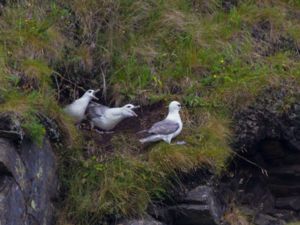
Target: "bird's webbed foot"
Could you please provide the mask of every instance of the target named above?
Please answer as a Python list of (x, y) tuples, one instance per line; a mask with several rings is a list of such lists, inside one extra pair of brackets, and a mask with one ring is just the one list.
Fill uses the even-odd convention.
[(169, 144), (172, 145), (185, 145), (187, 143), (184, 141), (178, 141), (174, 143)]

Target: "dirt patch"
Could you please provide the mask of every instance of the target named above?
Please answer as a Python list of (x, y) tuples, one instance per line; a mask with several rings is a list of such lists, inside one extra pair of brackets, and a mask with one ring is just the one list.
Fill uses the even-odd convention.
[(147, 129), (151, 127), (152, 124), (160, 120), (164, 119), (167, 113), (167, 108), (163, 102), (158, 102), (158, 103), (148, 106), (141, 107), (140, 109), (136, 110), (138, 117), (134, 118), (129, 118), (122, 121), (113, 131), (113, 133), (101, 134), (95, 130), (91, 130), (87, 121), (84, 122), (81, 127), (84, 136), (86, 157), (96, 157), (98, 161), (102, 162), (107, 160), (117, 153), (126, 154), (137, 155), (141, 153), (147, 149), (147, 145), (143, 145), (139, 144), (138, 139), (143, 136), (137, 132)]
[(295, 57), (299, 57), (300, 55), (300, 49), (296, 42), (290, 37), (284, 36), (283, 36), (278, 32), (274, 30), (270, 21), (261, 21), (259, 22), (253, 26), (252, 30), (251, 35), (255, 40), (256, 44), (255, 43), (256, 52), (260, 55), (265, 57), (274, 55), (278, 52), (285, 51), (289, 51), (293, 53), (294, 53)]

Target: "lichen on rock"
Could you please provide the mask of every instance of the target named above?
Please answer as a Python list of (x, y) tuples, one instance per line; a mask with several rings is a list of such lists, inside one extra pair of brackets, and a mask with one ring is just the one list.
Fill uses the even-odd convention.
[(49, 225), (54, 223), (55, 209), (53, 200), (58, 196), (57, 164), (55, 155), (48, 139), (45, 136), (42, 146), (38, 145), (28, 138), (24, 138), (24, 134), (20, 126), (21, 123), (17, 119), (6, 114), (0, 118), (0, 125), (2, 132), (0, 134), (0, 176), (1, 180), (0, 185), (0, 224), (13, 225), (18, 225), (22, 224), (27, 225), (38, 224)]

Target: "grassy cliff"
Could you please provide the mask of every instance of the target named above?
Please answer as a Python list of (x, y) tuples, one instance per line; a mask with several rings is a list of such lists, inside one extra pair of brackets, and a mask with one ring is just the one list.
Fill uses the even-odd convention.
[[(158, 201), (167, 197), (169, 188), (181, 179), (178, 174), (209, 166), (218, 174), (224, 169), (231, 156), (230, 141), (232, 115), (237, 111), (251, 104), (266, 86), (276, 87), (281, 85), (283, 81), (291, 86), (299, 85), (300, 73), (300, 0), (266, 0), (262, 1), (242, 0), (201, 0), (197, 1), (177, 0), (101, 0), (21, 1), (0, 2), (0, 111), (14, 111), (23, 118), (23, 126), (28, 135), (40, 142), (47, 131), (39, 119), (41, 114), (57, 121), (63, 136), (62, 146), (57, 145), (61, 167), (60, 171), (64, 194), (61, 214), (59, 218), (61, 224), (95, 224), (104, 218), (142, 215), (153, 201)], [(110, 142), (112, 153), (105, 156), (94, 152), (106, 152), (105, 146), (90, 138), (87, 142), (83, 133), (74, 127), (73, 121), (62, 112), (61, 108), (90, 88), (101, 88), (101, 102), (112, 105), (119, 105), (131, 101), (146, 107), (160, 103), (165, 106), (171, 100), (179, 100), (187, 106), (182, 113), (185, 126), (180, 138), (188, 143), (183, 146), (171, 146), (161, 143), (145, 148), (139, 145), (133, 132), (116, 133)], [(165, 112), (165, 108), (159, 106), (156, 119), (160, 119)], [(287, 107), (295, 99), (287, 96)]]

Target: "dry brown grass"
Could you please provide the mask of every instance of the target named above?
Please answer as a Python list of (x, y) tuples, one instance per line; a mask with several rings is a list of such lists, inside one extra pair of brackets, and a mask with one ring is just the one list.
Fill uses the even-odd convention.
[(246, 216), (242, 214), (242, 213), (237, 207), (233, 207), (231, 210), (226, 212), (224, 216), (224, 221), (225, 221), (231, 225), (252, 225), (248, 220)]

